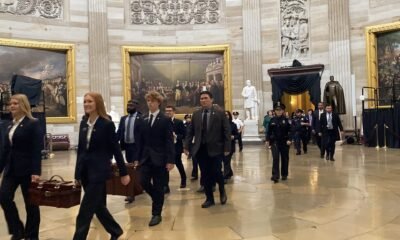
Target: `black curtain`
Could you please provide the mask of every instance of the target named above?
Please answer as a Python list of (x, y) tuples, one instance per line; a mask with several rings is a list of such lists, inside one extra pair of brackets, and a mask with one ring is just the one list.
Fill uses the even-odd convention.
[(400, 148), (400, 131), (400, 120), (399, 122), (400, 114), (400, 104), (396, 104), (394, 108), (376, 109), (365, 109), (363, 113), (363, 128), (364, 142), (366, 146), (373, 147), (377, 147), (377, 137), (378, 139), (378, 146), (382, 148), (385, 144), (385, 124), (386, 126), (386, 146), (392, 148)]
[(321, 99), (321, 92), (320, 83), (321, 77), (319, 73), (307, 73), (307, 74), (279, 76), (275, 76), (271, 78), (272, 86), (272, 99), (274, 103), (280, 101), (284, 91), (290, 94), (299, 94), (304, 92), (308, 90), (310, 95), (310, 99), (314, 106), (317, 106)]
[(42, 91), (42, 81), (38, 79), (36, 79), (21, 75), (15, 75), (12, 77), (11, 84), (11, 90), (12, 94), (16, 94), (19, 93), (24, 94), (27, 96), (31, 106), (34, 106), (39, 105), (40, 100)]

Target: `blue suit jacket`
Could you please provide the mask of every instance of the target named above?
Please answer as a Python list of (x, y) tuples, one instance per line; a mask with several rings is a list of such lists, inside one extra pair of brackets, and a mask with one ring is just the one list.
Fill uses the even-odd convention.
[(99, 116), (93, 128), (89, 146), (87, 149), (87, 135), (88, 129), (87, 120), (82, 120), (80, 126), (77, 159), (75, 171), (75, 179), (80, 180), (83, 178), (88, 181), (94, 183), (100, 183), (106, 181), (111, 175), (111, 161), (114, 156), (120, 172), (120, 176), (124, 176), (128, 174), (121, 151), (117, 140), (117, 136), (115, 132), (115, 126), (113, 122)]
[(37, 119), (30, 119), (26, 116), (16, 129), (12, 138), (12, 145), (9, 139), (9, 132), (12, 127), (12, 124), (9, 125), (3, 140), (4, 142), (4, 148), (0, 160), (0, 174), (4, 169), (4, 176), (18, 176), (37, 175), (41, 175), (41, 152), (42, 148), (41, 143), (42, 143), (41, 130), (39, 122)]
[[(126, 116), (121, 117), (117, 132), (118, 140), (120, 143), (121, 148), (122, 150), (126, 150), (125, 135), (125, 121), (128, 120), (128, 115), (124, 115)], [(135, 142), (138, 146), (139, 145), (140, 137), (140, 133), (143, 120), (141, 117), (141, 114), (138, 112), (136, 116), (134, 127), (134, 136)], [(135, 153), (136, 155), (134, 159), (138, 159), (138, 153)]]

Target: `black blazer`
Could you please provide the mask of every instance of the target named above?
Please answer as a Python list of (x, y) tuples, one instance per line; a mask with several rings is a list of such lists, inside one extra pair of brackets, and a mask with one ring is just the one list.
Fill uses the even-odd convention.
[[(213, 107), (210, 110), (210, 114), (209, 121), (207, 125), (207, 136), (206, 143), (209, 156), (214, 157), (218, 155), (224, 154), (224, 152), (231, 152), (231, 129), (229, 121), (224, 112)], [(192, 149), (192, 154), (195, 155), (200, 148), (202, 140), (201, 138), (202, 126), (202, 114), (203, 110), (199, 109), (193, 113), (192, 120), (192, 124), (189, 125), (187, 129), (185, 141), (185, 149), (189, 149), (189, 145), (190, 145), (194, 136), (194, 143)]]
[[(121, 117), (117, 132), (118, 140), (120, 143), (121, 149), (124, 150), (126, 149), (125, 136), (125, 121), (128, 120), (128, 116), (130, 115), (126, 115), (122, 117)], [(139, 112), (137, 112), (137, 113), (134, 126), (134, 140), (137, 145), (138, 143), (138, 142), (140, 139), (140, 132), (141, 127), (140, 127), (143, 121)], [(136, 156), (134, 159), (138, 159)]]
[(182, 154), (183, 150), (183, 141), (185, 137), (186, 133), (186, 129), (183, 123), (183, 121), (178, 119), (174, 118), (173, 123), (173, 131), (177, 137), (176, 136), (175, 150), (175, 154)]
[(4, 141), (4, 147), (2, 151), (0, 162), (0, 174), (4, 169), (4, 176), (18, 176), (41, 175), (41, 151), (43, 146), (41, 146), (42, 141), (40, 122), (36, 119), (30, 119), (26, 116), (15, 130), (12, 140), (12, 144), (10, 143), (9, 136), (9, 132), (12, 127), (12, 123), (8, 126), (5, 137), (2, 141)]
[(120, 176), (124, 176), (127, 175), (127, 171), (117, 138), (115, 131), (115, 126), (113, 122), (100, 116), (99, 116), (93, 128), (91, 137), (88, 149), (86, 149), (88, 127), (87, 120), (82, 120), (80, 124), (78, 149), (76, 166), (75, 171), (75, 179), (80, 180), (83, 178), (92, 183), (98, 183), (105, 182), (111, 175), (111, 161), (114, 156), (120, 172)]
[(174, 154), (173, 131), (173, 125), (170, 118), (166, 117), (162, 112), (158, 112), (160, 113), (155, 117), (154, 122), (151, 127), (149, 123), (149, 115), (147, 114), (143, 119), (143, 124), (140, 136), (141, 136), (139, 149), (139, 154), (140, 164), (149, 163), (155, 166), (159, 167), (164, 166), (168, 163), (174, 164)]
[[(319, 110), (317, 110), (319, 109), (315, 110), (313, 114), (312, 125), (312, 131), (313, 129), (316, 133), (320, 133), (321, 131), (320, 121), (319, 116)], [(326, 112), (325, 111), (321, 114), (321, 118), (322, 116), (322, 114)]]
[[(333, 130), (335, 131), (336, 139), (337, 140), (341, 139), (339, 133), (340, 135), (339, 128), (341, 132), (342, 130), (343, 132), (343, 127), (340, 119), (338, 114), (332, 112), (332, 120)], [(321, 132), (324, 134), (326, 134), (328, 130), (327, 125), (328, 125), (327, 120), (327, 113), (325, 112), (321, 114), (320, 122)]]

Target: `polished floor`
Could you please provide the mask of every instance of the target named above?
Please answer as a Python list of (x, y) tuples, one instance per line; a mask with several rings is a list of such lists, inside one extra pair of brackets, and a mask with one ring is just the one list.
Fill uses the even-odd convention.
[[(171, 192), (166, 198), (163, 213), (163, 220), (160, 225), (150, 228), (147, 225), (150, 218), (151, 204), (149, 197), (145, 194), (139, 195), (133, 204), (124, 204), (124, 197), (108, 196), (108, 207), (125, 231), (121, 239), (180, 240), (232, 240), (236, 239), (259, 240), (304, 240), (317, 239), (328, 240), (332, 239), (373, 240), (400, 239), (400, 150), (367, 148), (354, 145), (338, 146), (335, 163), (320, 159), (316, 146), (311, 146), (308, 154), (296, 156), (292, 148), (290, 156), (290, 171), (288, 181), (275, 184), (271, 183), (270, 176), (272, 161), (270, 152), (260, 145), (254, 146), (246, 145), (242, 153), (236, 153), (233, 160), (234, 178), (227, 186), (228, 202), (225, 206), (218, 205), (204, 210), (200, 206), (205, 197), (195, 191), (198, 187), (198, 182), (189, 182), (187, 189), (179, 190), (179, 181), (178, 171), (174, 169), (171, 175)], [(67, 209), (59, 209), (47, 207), (41, 207), (42, 222), (40, 228), (40, 240), (68, 240), (72, 238), (78, 207)], [(56, 152), (53, 159), (43, 161), (43, 177), (47, 178), (56, 173), (68, 179), (72, 179), (75, 161), (75, 151), (68, 152)], [(110, 238), (95, 218), (94, 218), (88, 239), (106, 240)], [(8, 239), (4, 217), (0, 214), (0, 239)], [(21, 217), (25, 215), (20, 192), (15, 196)], [(185, 160), (186, 172), (190, 174), (191, 164)]]

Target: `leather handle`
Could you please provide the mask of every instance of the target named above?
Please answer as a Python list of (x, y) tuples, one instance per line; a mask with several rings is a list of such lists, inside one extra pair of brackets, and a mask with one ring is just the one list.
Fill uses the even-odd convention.
[(65, 180), (59, 175), (53, 175), (49, 180), (49, 181), (53, 181), (53, 179), (57, 177), (63, 182), (65, 182)]

